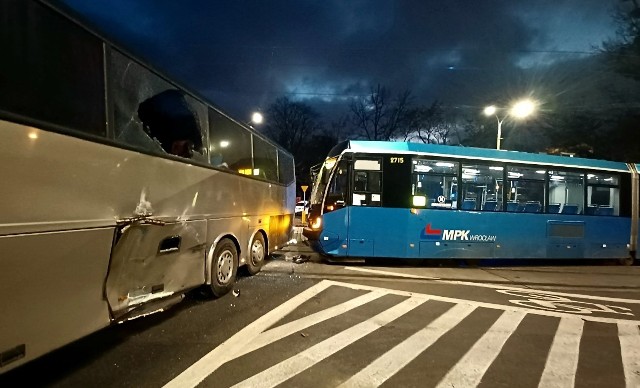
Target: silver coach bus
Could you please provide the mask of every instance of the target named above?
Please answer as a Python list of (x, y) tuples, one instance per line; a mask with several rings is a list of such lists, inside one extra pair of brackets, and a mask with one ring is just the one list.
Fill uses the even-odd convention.
[(0, 243), (0, 374), (108, 325), (165, 308), (181, 299), (184, 292), (201, 286), (214, 296), (222, 296), (233, 287), (238, 267), (243, 265), (251, 275), (259, 271), (266, 255), (288, 240), (296, 200), (293, 156), (126, 53), (51, 5), (40, 1), (8, 0), (0, 3), (0, 41), (4, 56), (0, 62)]

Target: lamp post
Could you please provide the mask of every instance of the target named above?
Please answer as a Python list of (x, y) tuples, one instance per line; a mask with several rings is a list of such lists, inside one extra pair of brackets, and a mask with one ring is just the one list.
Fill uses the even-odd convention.
[(533, 113), (535, 109), (535, 104), (530, 100), (527, 99), (516, 102), (502, 118), (497, 115), (498, 109), (495, 105), (488, 106), (484, 108), (483, 113), (487, 116), (491, 116), (495, 115), (498, 124), (497, 133), (496, 149), (500, 151), (501, 147), (502, 124), (506, 118), (510, 116), (518, 119), (527, 117)]

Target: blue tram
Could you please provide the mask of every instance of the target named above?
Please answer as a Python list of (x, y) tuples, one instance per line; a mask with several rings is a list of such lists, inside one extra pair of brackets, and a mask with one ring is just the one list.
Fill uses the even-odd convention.
[(614, 258), (631, 265), (635, 258), (638, 224), (638, 176), (636, 164), (500, 150), (400, 142), (346, 141), (334, 147), (316, 175), (312, 193), (309, 223), (303, 233), (322, 254), (335, 257), (367, 257), (436, 259), (448, 258), (524, 258), (528, 259), (567, 258)]

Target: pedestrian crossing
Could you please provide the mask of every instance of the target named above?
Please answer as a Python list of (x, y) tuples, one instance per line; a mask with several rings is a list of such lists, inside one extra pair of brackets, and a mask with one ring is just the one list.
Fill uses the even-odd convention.
[[(250, 324), (206, 355), (168, 383), (166, 387), (212, 386), (253, 387), (295, 386), (342, 387), (414, 386), (467, 387), (500, 385), (507, 386), (569, 387), (574, 385), (599, 386), (603, 380), (610, 386), (640, 387), (640, 330), (638, 321), (571, 314), (478, 302), (328, 280), (324, 280), (289, 300)], [(333, 304), (326, 296), (328, 292), (345, 296), (346, 300)], [(590, 365), (600, 365), (612, 375), (591, 377), (597, 372)]]

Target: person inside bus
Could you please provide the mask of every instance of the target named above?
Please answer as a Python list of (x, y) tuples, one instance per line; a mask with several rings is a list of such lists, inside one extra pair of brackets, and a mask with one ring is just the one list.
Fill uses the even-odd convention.
[(142, 102), (138, 108), (138, 115), (143, 124), (144, 129), (147, 134), (158, 141), (165, 152), (185, 158), (194, 158), (194, 151), (201, 155), (203, 145), (200, 128), (196, 115), (191, 109), (182, 93), (174, 89), (169, 89), (151, 97)]

